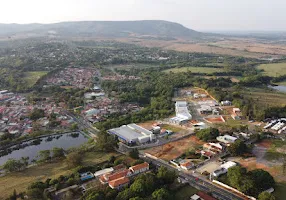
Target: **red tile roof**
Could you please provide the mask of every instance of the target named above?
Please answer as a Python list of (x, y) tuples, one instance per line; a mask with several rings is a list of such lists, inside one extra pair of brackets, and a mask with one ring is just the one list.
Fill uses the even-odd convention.
[(129, 178), (125, 177), (124, 177), (111, 181), (109, 181), (109, 186), (113, 188), (115, 188), (121, 185), (123, 185), (129, 183)]
[(109, 177), (108, 175), (108, 181), (113, 181), (113, 180), (121, 178), (127, 176), (127, 175), (129, 171), (130, 170), (126, 169), (121, 171), (120, 171), (110, 175)]
[(130, 167), (131, 170), (135, 171), (145, 168), (149, 167), (149, 164), (146, 162)]

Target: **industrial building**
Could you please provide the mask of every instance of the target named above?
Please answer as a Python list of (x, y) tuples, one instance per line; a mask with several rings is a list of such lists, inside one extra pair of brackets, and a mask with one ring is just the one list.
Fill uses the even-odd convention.
[(120, 141), (125, 143), (129, 145), (133, 145), (138, 143), (141, 144), (154, 141), (156, 138), (156, 136), (150, 131), (144, 128), (133, 123), (133, 124), (124, 125), (120, 127), (108, 130), (108, 133), (114, 135), (116, 135)]
[(175, 105), (176, 115), (176, 116), (170, 119), (170, 122), (173, 123), (178, 124), (182, 124), (192, 119), (192, 115), (189, 112), (188, 107), (188, 103), (185, 101), (177, 101)]
[(238, 138), (228, 135), (224, 135), (222, 136), (218, 136), (216, 139), (220, 142), (224, 143), (224, 144), (228, 145), (235, 142)]

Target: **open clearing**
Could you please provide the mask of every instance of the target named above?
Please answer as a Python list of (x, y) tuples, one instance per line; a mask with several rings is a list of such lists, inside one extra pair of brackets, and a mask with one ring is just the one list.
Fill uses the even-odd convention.
[(263, 74), (266, 75), (274, 77), (284, 75), (286, 75), (286, 63), (273, 63), (271, 64), (263, 64), (258, 66), (257, 69), (264, 70)]
[[(69, 169), (64, 161), (60, 161), (58, 162), (45, 164), (28, 168), (22, 172), (18, 172), (12, 173), (0, 178), (0, 200), (8, 198), (13, 192), (15, 188), (18, 193), (26, 190), (29, 184), (36, 181), (44, 181), (48, 178), (56, 178), (62, 175), (66, 175), (71, 173), (73, 169)], [(93, 152), (89, 152), (84, 154), (83, 159), (83, 166), (94, 165), (102, 162), (108, 159), (111, 155), (118, 155), (114, 153), (109, 154), (105, 153)]]
[(247, 89), (243, 91), (242, 90), (243, 95), (244, 95), (253, 99), (255, 104), (266, 106), (282, 106), (286, 105), (286, 100), (285, 102), (286, 97), (286, 93), (279, 92), (274, 90), (266, 89), (250, 88), (252, 89)]
[(179, 200), (189, 200), (191, 196), (198, 192), (198, 190), (188, 185), (185, 186), (177, 191), (175, 195), (174, 199)]
[(26, 83), (28, 87), (30, 87), (34, 86), (34, 85), (40, 78), (48, 73), (47, 71), (34, 71), (30, 72), (26, 72), (25, 75), (24, 80)]
[(171, 72), (175, 73), (186, 72), (190, 71), (194, 73), (202, 73), (211, 74), (215, 72), (223, 72), (224, 70), (223, 68), (219, 68), (203, 67), (183, 67), (179, 68), (174, 68), (166, 70), (163, 71), (167, 73)]
[(279, 82), (275, 83), (275, 84), (283, 86), (286, 86), (286, 81), (282, 82)]
[(158, 147), (151, 148), (144, 151), (145, 152), (164, 160), (169, 161), (178, 157), (182, 154), (186, 152), (187, 150), (191, 150), (196, 148), (200, 146), (204, 143), (194, 136), (190, 136), (190, 137), (179, 140), (180, 141), (171, 142), (162, 146)]

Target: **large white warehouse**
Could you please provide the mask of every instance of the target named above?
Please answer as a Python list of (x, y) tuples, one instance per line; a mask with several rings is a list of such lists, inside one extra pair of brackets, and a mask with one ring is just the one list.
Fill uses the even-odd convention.
[(170, 119), (170, 122), (178, 124), (182, 124), (192, 119), (192, 115), (189, 112), (188, 107), (188, 103), (185, 101), (177, 101), (175, 104), (176, 116)]

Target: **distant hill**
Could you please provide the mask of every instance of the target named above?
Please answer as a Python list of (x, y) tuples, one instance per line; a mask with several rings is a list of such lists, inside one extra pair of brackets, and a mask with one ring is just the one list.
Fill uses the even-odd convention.
[(128, 37), (132, 36), (137, 37), (151, 37), (179, 38), (192, 39), (197, 39), (201, 38), (205, 34), (187, 28), (180, 24), (166, 21), (156, 20), (146, 20), (142, 21), (91, 21), (69, 22), (64, 22), (52, 24), (0, 24), (0, 35), (9, 37), (17, 35), (38, 36), (43, 36), (52, 35), (64, 37)]

